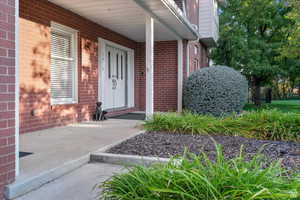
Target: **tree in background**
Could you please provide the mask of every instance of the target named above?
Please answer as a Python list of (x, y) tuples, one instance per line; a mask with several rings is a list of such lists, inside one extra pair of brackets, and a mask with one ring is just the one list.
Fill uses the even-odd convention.
[(281, 50), (282, 56), (285, 57), (290, 58), (299, 59), (300, 55), (300, 1), (298, 0), (287, 0), (287, 4), (292, 8), (291, 12), (288, 13), (287, 18), (288, 18), (294, 21), (295, 24), (289, 32), (288, 38), (287, 41)]
[(287, 40), (284, 44), (282, 48), (280, 49), (281, 57), (280, 57), (282, 62), (284, 63), (283, 68), (284, 69), (283, 74), (283, 79), (288, 80), (289, 85), (291, 90), (295, 89), (298, 85), (300, 80), (300, 0), (287, 0), (287, 4), (292, 8), (290, 12), (288, 13), (287, 18), (293, 21), (295, 23), (294, 24), (288, 32), (289, 34)]
[(227, 4), (221, 8), (220, 21), (220, 37), (217, 48), (213, 49), (212, 54), (212, 58), (216, 64), (230, 66), (242, 72), (247, 77), (251, 84), (253, 100), (256, 106), (261, 106), (261, 86), (271, 82), (273, 78), (284, 72), (284, 64), (281, 51), (290, 35), (291, 30), (293, 30), (295, 23), (289, 16), (293, 9), (285, 2), (278, 0), (227, 0)]

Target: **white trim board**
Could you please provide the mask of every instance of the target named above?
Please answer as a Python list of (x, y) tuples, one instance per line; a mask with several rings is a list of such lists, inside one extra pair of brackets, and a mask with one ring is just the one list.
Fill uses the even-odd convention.
[(154, 112), (154, 20), (151, 16), (147, 16), (146, 19), (146, 55), (145, 59), (146, 69), (146, 92), (145, 90), (146, 96), (146, 119), (151, 118)]
[(135, 87), (135, 54), (134, 49), (129, 48), (124, 46), (105, 39), (99, 37), (98, 40), (98, 101), (102, 101), (102, 103), (104, 99), (103, 94), (103, 92), (101, 92), (105, 90), (105, 85), (104, 78), (105, 74), (106, 58), (105, 54), (106, 50), (106, 46), (110, 46), (126, 51), (128, 55), (127, 64), (129, 66), (133, 66), (130, 68), (128, 67), (128, 94), (127, 98), (128, 102), (127, 108), (131, 108), (135, 107), (135, 95), (134, 91)]

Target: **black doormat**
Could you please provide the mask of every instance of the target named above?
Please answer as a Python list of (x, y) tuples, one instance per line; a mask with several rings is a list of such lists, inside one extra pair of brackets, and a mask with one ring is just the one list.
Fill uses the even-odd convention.
[(23, 151), (19, 152), (19, 158), (21, 158), (34, 154), (31, 152), (21, 152)]
[(120, 115), (111, 117), (108, 118), (115, 119), (119, 119), (134, 120), (145, 120), (145, 114), (141, 113), (129, 113), (127, 114)]

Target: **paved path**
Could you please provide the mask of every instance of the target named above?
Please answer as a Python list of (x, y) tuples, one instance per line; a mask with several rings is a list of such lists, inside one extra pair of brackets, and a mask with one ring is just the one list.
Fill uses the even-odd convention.
[(106, 180), (114, 174), (126, 171), (123, 166), (113, 165), (101, 163), (91, 163), (84, 166), (52, 182), (47, 184), (36, 190), (22, 197), (17, 198), (16, 200), (95, 200), (99, 191), (93, 191), (93, 187), (97, 184), (102, 182)]
[(33, 152), (33, 154), (20, 159), (20, 176), (17, 177), (17, 181), (22, 181), (35, 176), (41, 173), (60, 166), (69, 161), (75, 160), (90, 153), (98, 150), (103, 147), (107, 146), (136, 134), (139, 130), (136, 126), (142, 121), (130, 120), (108, 119), (110, 120), (99, 122), (87, 122), (49, 129), (21, 135), (20, 140), (20, 150), (26, 152)]

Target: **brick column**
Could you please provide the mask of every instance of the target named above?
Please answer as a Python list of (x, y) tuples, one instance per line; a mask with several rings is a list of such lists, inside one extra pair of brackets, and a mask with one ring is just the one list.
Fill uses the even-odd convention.
[(1, 0), (0, 3), (0, 200), (4, 199), (4, 186), (13, 182), (15, 177), (15, 0)]

